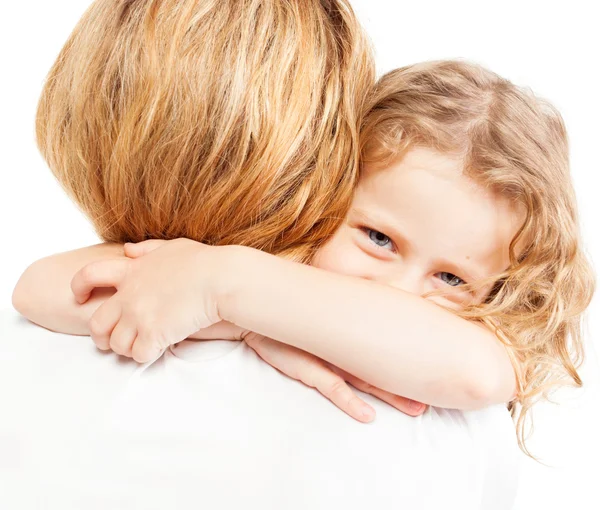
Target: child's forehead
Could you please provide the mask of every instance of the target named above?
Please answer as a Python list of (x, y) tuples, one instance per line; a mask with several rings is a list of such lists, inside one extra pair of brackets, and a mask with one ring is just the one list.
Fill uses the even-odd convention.
[(391, 172), (407, 167), (421, 167), (439, 171), (440, 173), (447, 172), (462, 172), (464, 168), (464, 155), (456, 152), (442, 152), (433, 148), (422, 145), (413, 145), (400, 152), (395, 156), (390, 157), (385, 160), (380, 162), (376, 161), (367, 162), (364, 166), (364, 174), (368, 175), (374, 172), (386, 171)]
[(402, 158), (383, 169), (369, 169), (361, 178), (353, 204), (353, 210), (377, 218), (377, 222), (389, 230), (401, 233), (401, 237), (411, 239), (421, 252), (432, 258), (453, 258), (456, 263), (468, 262), (487, 268), (483, 272), (502, 271), (507, 267), (510, 242), (518, 230), (524, 218), (509, 201), (485, 189), (463, 173), (462, 159), (453, 155), (445, 155), (426, 149), (413, 149)]

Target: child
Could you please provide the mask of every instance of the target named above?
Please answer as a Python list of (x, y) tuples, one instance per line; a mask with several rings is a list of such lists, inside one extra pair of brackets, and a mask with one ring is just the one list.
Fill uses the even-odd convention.
[[(189, 241), (175, 240), (134, 261), (118, 260), (96, 265), (96, 270), (109, 269), (107, 274), (94, 274), (93, 264), (73, 279), (73, 290), (82, 301), (93, 285), (116, 285), (118, 292), (95, 312), (95, 336), (105, 337), (122, 351), (153, 340), (141, 333), (149, 329), (144, 317), (165, 318), (153, 329), (161, 348), (221, 319), (310, 352), (378, 386), (430, 404), (467, 409), (509, 400), (514, 392), (514, 375), (507, 353), (511, 353), (520, 386), (518, 397), (523, 407), (518, 426), (536, 396), (558, 383), (564, 370), (580, 383), (567, 349), (570, 334), (577, 360), (580, 352), (579, 317), (591, 297), (592, 283), (589, 267), (578, 246), (575, 209), (568, 173), (564, 132), (559, 116), (509, 83), (477, 67), (452, 62), (417, 65), (385, 76), (378, 86), (362, 132), (366, 167), (345, 223), (314, 257), (315, 266), (364, 279), (344, 277), (287, 261), (248, 248), (208, 247)], [(163, 278), (179, 292), (165, 303), (155, 284)], [(402, 291), (428, 295), (471, 323)], [(504, 338), (505, 349), (489, 330), (476, 326), (474, 321), (484, 322)], [(133, 288), (131, 280), (109, 272), (127, 267), (138, 286)], [(458, 198), (458, 208), (443, 202), (445, 189)], [(460, 288), (449, 294), (443, 286)], [(168, 312), (177, 309), (177, 322)]]
[[(549, 105), (478, 66), (457, 62), (433, 62), (407, 67), (388, 74), (379, 82), (363, 130), (366, 166), (344, 225), (316, 252), (312, 265), (332, 272), (325, 272), (242, 247), (208, 247), (189, 240), (170, 241), (135, 261), (107, 261), (87, 266), (73, 278), (73, 292), (83, 300), (94, 285), (116, 286), (117, 294), (96, 310), (90, 325), (96, 343), (125, 352), (138, 344), (160, 349), (194, 331), (223, 319), (251, 331), (307, 351), (383, 389), (432, 405), (469, 409), (510, 400), (514, 392), (511, 367), (500, 344), (484, 336), (479, 328), (461, 328), (443, 316), (442, 308), (432, 307), (425, 316), (424, 305), (390, 287), (428, 296), (456, 314), (496, 329), (517, 368), (520, 438), (523, 447), (523, 419), (534, 402), (569, 377), (581, 385), (576, 369), (582, 358), (580, 318), (593, 292), (593, 276), (580, 247), (574, 196), (568, 170), (566, 136), (560, 115)], [(446, 320), (449, 328), (444, 335), (436, 328)], [(331, 271), (360, 278), (340, 278)]]

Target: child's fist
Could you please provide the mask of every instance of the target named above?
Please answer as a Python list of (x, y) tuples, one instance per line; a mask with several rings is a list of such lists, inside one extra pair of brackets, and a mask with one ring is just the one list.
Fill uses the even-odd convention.
[(74, 277), (71, 283), (72, 290), (79, 304), (85, 302), (95, 287), (115, 287), (118, 291), (97, 309), (90, 319), (89, 328), (93, 340), (100, 349), (106, 350), (111, 349), (122, 355), (132, 357), (139, 362), (147, 362), (155, 358), (170, 345), (185, 339), (192, 334), (220, 321), (217, 304), (217, 277), (222, 272), (223, 260), (218, 247), (210, 247), (185, 238), (142, 244), (141, 248), (131, 248), (131, 254), (137, 253), (139, 258), (105, 260), (93, 262), (83, 267)]

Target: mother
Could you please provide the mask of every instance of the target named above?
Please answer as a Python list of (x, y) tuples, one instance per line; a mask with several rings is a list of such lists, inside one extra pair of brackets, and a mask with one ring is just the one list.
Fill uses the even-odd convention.
[[(248, 0), (120, 1), (98, 0), (83, 17), (53, 67), (40, 102), (37, 129), (39, 147), (59, 181), (92, 222), (105, 244), (59, 256), (65, 269), (48, 276), (44, 259), (29, 267), (13, 296), (16, 308), (33, 321), (55, 331), (87, 335), (85, 319), (106, 295), (99, 292), (81, 308), (75, 307), (68, 287), (75, 259), (81, 267), (91, 260), (123, 251), (119, 243), (146, 239), (187, 237), (211, 244), (244, 244), (304, 262), (340, 224), (349, 204), (358, 171), (361, 112), (374, 78), (372, 58), (364, 36), (348, 4), (342, 0)], [(412, 496), (401, 499), (412, 508), (431, 508), (436, 503), (477, 509), (485, 496), (494, 500), (494, 489), (510, 500), (512, 479), (489, 473), (498, 464), (492, 446), (498, 444), (497, 426), (511, 439), (513, 431), (505, 409), (465, 413), (432, 410), (420, 419), (409, 418), (372, 399), (380, 418), (368, 428), (357, 424), (263, 363), (243, 343), (233, 350), (222, 342), (184, 343), (133, 380), (132, 363), (102, 365), (102, 370), (114, 372), (112, 382), (74, 412), (63, 406), (54, 441), (71, 462), (53, 466), (57, 473), (74, 476), (82, 494), (108, 486), (103, 505), (118, 509), (134, 488), (152, 503), (176, 489), (189, 503), (194, 485), (200, 483), (202, 497), (228, 507), (254, 497), (266, 507), (305, 508), (309, 506), (388, 506), (404, 483), (414, 485)], [(27, 396), (61, 404), (76, 390), (61, 381), (46, 382), (44, 391)], [(36, 298), (54, 306), (45, 308), (29, 298), (27, 282), (47, 282)], [(90, 367), (101, 359), (82, 352), (75, 363)], [(25, 440), (42, 442), (46, 432), (30, 427)], [(77, 375), (82, 387), (93, 387), (92, 371)], [(138, 476), (127, 491), (123, 477)], [(163, 457), (151, 465), (144, 461), (160, 452)], [(426, 490), (431, 476), (439, 492)], [(83, 415), (86, 427), (73, 429)], [(60, 372), (74, 370), (72, 362)], [(9, 365), (3, 373), (16, 375)], [(227, 490), (232, 482), (241, 490)], [(74, 348), (66, 339), (63, 348)]]
[[(305, 263), (339, 226), (348, 209), (359, 170), (359, 126), (374, 79), (374, 60), (366, 37), (347, 1), (291, 1), (212, 2), (207, 0), (118, 2), (102, 0), (94, 2), (73, 32), (51, 70), (38, 107), (37, 140), (41, 153), (64, 189), (91, 221), (104, 244), (41, 262), (29, 268), (14, 291), (15, 308), (34, 322), (56, 331), (88, 335), (87, 320), (108, 293), (100, 290), (83, 308), (75, 305), (68, 284), (74, 272), (91, 260), (122, 253), (122, 242), (186, 237), (210, 244), (243, 244)], [(331, 396), (333, 386), (341, 383), (344, 393), (335, 397), (347, 410), (352, 394), (338, 376), (317, 366), (320, 390)], [(416, 414), (406, 399), (375, 389), (375, 393), (409, 414)], [(40, 272), (48, 287), (40, 292)], [(57, 262), (65, 271), (56, 271)]]

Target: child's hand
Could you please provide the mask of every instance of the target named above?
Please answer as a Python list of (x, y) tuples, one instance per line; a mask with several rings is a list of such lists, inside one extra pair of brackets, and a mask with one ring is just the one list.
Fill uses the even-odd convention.
[(90, 319), (89, 326), (92, 338), (99, 348), (134, 358), (138, 363), (152, 360), (170, 345), (185, 339), (193, 333), (219, 322), (216, 301), (216, 283), (214, 277), (218, 272), (219, 254), (213, 252), (218, 249), (183, 238), (161, 243), (142, 257), (96, 261), (85, 266), (72, 278), (71, 287), (77, 301), (81, 304), (88, 299), (92, 290), (97, 287), (115, 287), (118, 291), (97, 309)]
[(408, 415), (413, 416), (419, 416), (427, 409), (426, 405), (393, 394), (375, 387), (307, 352), (249, 331), (245, 336), (244, 341), (259, 354), (262, 359), (288, 376), (316, 389), (343, 411), (360, 422), (371, 422), (375, 417), (375, 410), (356, 395), (346, 382), (347, 381), (360, 390), (373, 395)]

